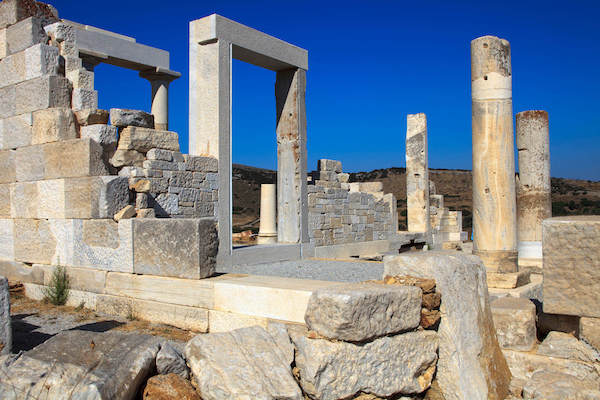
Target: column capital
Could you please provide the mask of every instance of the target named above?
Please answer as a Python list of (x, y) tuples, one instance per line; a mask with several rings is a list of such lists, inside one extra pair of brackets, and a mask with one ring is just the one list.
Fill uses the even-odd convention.
[(139, 72), (139, 76), (152, 82), (157, 81), (163, 82), (167, 84), (180, 77), (181, 77), (181, 73), (163, 68), (157, 67), (152, 69), (141, 71)]

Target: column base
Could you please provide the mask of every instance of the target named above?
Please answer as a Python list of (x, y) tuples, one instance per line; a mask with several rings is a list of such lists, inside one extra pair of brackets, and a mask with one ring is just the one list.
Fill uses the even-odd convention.
[(479, 256), (483, 262), (487, 270), (491, 272), (504, 273), (518, 272), (517, 259), (518, 261), (518, 252), (509, 250), (497, 250), (493, 251), (477, 250), (473, 250), (473, 254)]
[(257, 244), (273, 244), (277, 243), (277, 235), (261, 235), (259, 234), (256, 241)]

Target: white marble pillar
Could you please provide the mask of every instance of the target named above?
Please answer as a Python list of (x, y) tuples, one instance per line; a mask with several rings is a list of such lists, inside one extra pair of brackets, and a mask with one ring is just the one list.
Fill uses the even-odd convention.
[(423, 232), (428, 233), (430, 229), (429, 188), (428, 163), (427, 134), (427, 122), (425, 113), (418, 114), (408, 114), (407, 119), (406, 148), (406, 174), (407, 196), (407, 215), (408, 231), (413, 232)]
[(276, 206), (277, 201), (276, 186), (275, 184), (261, 184), (260, 218), (259, 235), (258, 233), (257, 244), (277, 243), (277, 226), (276, 222), (277, 214)]
[(522, 111), (516, 115), (516, 140), (518, 153), (519, 173), (517, 184), (517, 210), (519, 253), (519, 266), (526, 260), (529, 264), (534, 263), (541, 268), (542, 252), (542, 220), (552, 217), (550, 164), (548, 112), (539, 110)]
[(148, 80), (151, 85), (151, 113), (154, 117), (155, 129), (160, 130), (168, 130), (168, 88), (170, 83), (181, 75), (178, 73), (168, 73), (160, 71), (140, 71), (140, 77)]
[(512, 105), (512, 78), (510, 45), (508, 41), (492, 36), (484, 36), (471, 41), (472, 122), (473, 162), (473, 209), (474, 253), (480, 257), (490, 272), (517, 272), (517, 233), (515, 179), (514, 140)]

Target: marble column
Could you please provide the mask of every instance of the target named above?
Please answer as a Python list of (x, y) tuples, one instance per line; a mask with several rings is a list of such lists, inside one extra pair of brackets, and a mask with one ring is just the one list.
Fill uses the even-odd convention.
[(519, 175), (517, 182), (517, 211), (519, 254), (519, 263), (521, 266), (521, 259), (537, 260), (542, 261), (542, 220), (552, 217), (549, 135), (548, 112), (539, 110), (522, 111), (516, 115), (516, 139), (518, 154)]
[(277, 158), (278, 162), (277, 187), (278, 241), (286, 243), (302, 243), (308, 240), (307, 194), (306, 179), (307, 164), (306, 155), (306, 110), (305, 105), (306, 71), (301, 68), (277, 71), (275, 87), (277, 124), (276, 128), (277, 142)]
[(512, 78), (510, 45), (508, 41), (492, 36), (484, 36), (471, 41), (472, 132), (473, 184), (473, 211), (474, 253), (480, 257), (490, 272), (517, 272), (517, 234), (513, 118), (512, 109)]
[(425, 114), (421, 113), (419, 114), (408, 114), (407, 119), (406, 148), (406, 174), (407, 196), (407, 220), (409, 232), (430, 232), (429, 189), (428, 162), (427, 135), (427, 122)]
[(151, 94), (152, 98), (151, 109), (151, 113), (154, 117), (155, 129), (160, 130), (168, 130), (168, 89), (170, 82), (180, 77), (180, 73), (160, 71), (140, 71), (140, 77), (148, 80), (151, 85)]
[(260, 218), (259, 231), (257, 241), (258, 244), (277, 243), (277, 231), (276, 218), (277, 212), (276, 207), (277, 197), (275, 184), (261, 184)]

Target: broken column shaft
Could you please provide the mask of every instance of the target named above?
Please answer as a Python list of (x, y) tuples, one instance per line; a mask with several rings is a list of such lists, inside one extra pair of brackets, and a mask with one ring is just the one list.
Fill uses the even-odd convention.
[(260, 218), (259, 232), (257, 242), (260, 244), (273, 243), (277, 242), (276, 210), (276, 184), (261, 184)]
[(407, 119), (406, 150), (407, 208), (407, 219), (408, 231), (415, 232), (427, 232), (430, 230), (429, 197), (428, 157), (427, 142), (427, 122), (425, 114), (421, 113), (419, 114), (408, 114)]
[(532, 110), (520, 112), (516, 116), (516, 139), (518, 152), (519, 172), (519, 178), (517, 182), (517, 212), (519, 251), (519, 258), (532, 259), (542, 259), (542, 221), (552, 216), (550, 166), (549, 145), (549, 132), (548, 115), (547, 111)]
[(517, 272), (517, 233), (516, 208), (514, 146), (512, 107), (512, 79), (510, 45), (506, 40), (491, 36), (484, 36), (471, 41), (472, 122), (473, 162), (473, 209), (474, 253), (480, 257), (489, 271), (498, 272)]
[(146, 71), (140, 72), (140, 76), (148, 80), (151, 85), (151, 112), (154, 117), (155, 129), (162, 130), (168, 130), (168, 89), (170, 82), (178, 78), (181, 74), (172, 72), (168, 73), (160, 71)]

